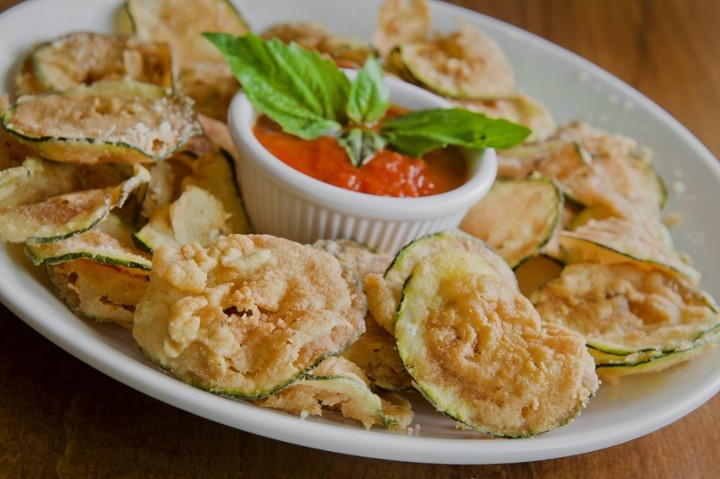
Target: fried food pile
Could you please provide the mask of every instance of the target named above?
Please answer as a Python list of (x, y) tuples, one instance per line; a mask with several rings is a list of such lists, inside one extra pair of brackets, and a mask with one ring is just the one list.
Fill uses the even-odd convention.
[(235, 171), (237, 156), (226, 124), (227, 104), (240, 87), (217, 51), (200, 34), (209, 30), (243, 35), (250, 27), (226, 0), (126, 0), (125, 7), (134, 29), (131, 33), (75, 32), (31, 46), (20, 63), (13, 94), (0, 97), (0, 240), (22, 244), (32, 264), (44, 268), (59, 297), (78, 317), (127, 327), (146, 357), (179, 379), (202, 389), (304, 417), (329, 413), (372, 427), (403, 431), (413, 423), (412, 402), (423, 397), (460, 427), (493, 436), (514, 438), (537, 435), (571, 422), (597, 393), (601, 378), (661, 370), (689, 359), (716, 343), (720, 332), (720, 313), (712, 297), (697, 289), (700, 274), (673, 246), (670, 231), (662, 222), (667, 193), (653, 166), (651, 153), (631, 139), (580, 122), (558, 127), (541, 103), (518, 90), (512, 66), (495, 40), (468, 22), (448, 34), (433, 32), (429, 7), (424, 0), (386, 0), (378, 13), (376, 32), (369, 42), (332, 32), (324, 25), (300, 21), (273, 25), (262, 34), (315, 49), (345, 67), (359, 67), (369, 55), (378, 55), (387, 71), (446, 98), (456, 105), (528, 125), (534, 133), (527, 143), (500, 153), (500, 176), (490, 194), (471, 209), (460, 228), (420, 237), (392, 256), (347, 239), (326, 239), (309, 246), (254, 232), (245, 215)]

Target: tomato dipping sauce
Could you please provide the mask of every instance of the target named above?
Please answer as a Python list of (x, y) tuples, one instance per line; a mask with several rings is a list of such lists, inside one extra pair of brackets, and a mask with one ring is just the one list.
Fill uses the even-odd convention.
[(263, 115), (258, 118), (254, 130), (254, 134), (262, 145), (273, 155), (291, 167), (309, 176), (329, 184), (353, 191), (381, 196), (402, 197), (421, 197), (447, 192), (460, 186), (468, 180), (469, 170), (466, 159), (459, 150), (452, 148), (433, 151), (422, 158), (414, 158), (386, 149), (382, 150), (369, 162), (361, 167), (354, 167), (346, 152), (333, 137), (322, 137), (311, 140), (305, 140), (282, 131), (281, 127), (267, 116)]

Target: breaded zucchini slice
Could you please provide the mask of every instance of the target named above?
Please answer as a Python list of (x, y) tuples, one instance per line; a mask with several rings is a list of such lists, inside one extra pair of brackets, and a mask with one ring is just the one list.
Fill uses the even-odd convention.
[(181, 69), (193, 63), (212, 61), (223, 62), (223, 58), (218, 50), (206, 39), (202, 36), (202, 32), (224, 32), (240, 36), (248, 32), (249, 27), (231, 1), (225, 0), (126, 0), (125, 6), (132, 22), (134, 34), (141, 39), (170, 44), (174, 61)]
[(508, 180), (518, 180), (526, 178), (534, 173), (558, 180), (562, 180), (580, 168), (592, 164), (592, 156), (578, 141), (549, 140), (544, 142), (537, 142), (524, 144), (502, 151), (498, 153), (498, 178)]
[(557, 126), (549, 110), (537, 100), (521, 92), (517, 92), (514, 96), (489, 100), (454, 100), (455, 104), (469, 110), (482, 113), (492, 118), (503, 118), (530, 128), (532, 132), (525, 142), (531, 142), (544, 141), (556, 133)]
[(127, 268), (82, 258), (65, 262), (45, 265), (49, 278), (61, 300), (77, 315), (83, 318), (103, 322), (115, 322), (127, 328), (131, 328), (135, 308), (148, 286), (148, 277), (146, 272), (136, 268)]
[(399, 59), (416, 82), (434, 92), (446, 97), (462, 99), (495, 99), (516, 96), (516, 86), (514, 70), (499, 45), (485, 33), (471, 23), (462, 22), (459, 30), (450, 34), (436, 37), (433, 41), (424, 41), (412, 43), (404, 43), (398, 46)]
[(149, 288), (138, 305), (134, 318), (133, 335), (142, 351), (153, 361), (172, 372), (180, 379), (199, 388), (249, 399), (266, 397), (289, 385), (328, 356), (336, 355), (349, 346), (364, 330), (364, 310), (358, 310), (338, 262), (332, 255), (313, 247), (266, 235), (229, 235), (205, 247), (195, 243), (176, 248), (165, 245), (155, 250)]
[(360, 421), (367, 430), (373, 426), (378, 426), (394, 430), (405, 430), (412, 420), (413, 415), (410, 403), (400, 396), (394, 395), (385, 398), (371, 391), (368, 379), (360, 368), (349, 360), (338, 357), (330, 357), (287, 387), (273, 395), (255, 402), (259, 405), (301, 415), (321, 416), (324, 408), (338, 411), (345, 417)]
[(702, 335), (694, 341), (694, 345), (691, 349), (661, 353), (657, 351), (650, 351), (625, 355), (614, 355), (590, 348), (591, 353), (595, 359), (597, 372), (600, 377), (606, 379), (611, 379), (630, 375), (652, 373), (661, 371), (690, 360), (714, 346), (720, 337), (720, 325)]
[(642, 267), (662, 270), (672, 275), (680, 276), (691, 284), (698, 284), (701, 273), (687, 263), (686, 259), (674, 249), (670, 232), (660, 220), (652, 215), (631, 220), (618, 217), (610, 217), (600, 220), (589, 220), (572, 231), (561, 231), (558, 236), (560, 251), (560, 259), (565, 263), (609, 263), (630, 262)]
[[(149, 174), (145, 168), (140, 165), (134, 165), (133, 176), (122, 181), (119, 185), (85, 190), (79, 189), (79, 181), (74, 168), (33, 158), (29, 158), (19, 167), (0, 172), (0, 239), (8, 242), (45, 243), (61, 240), (89, 230), (105, 218), (111, 210), (122, 207), (135, 189), (149, 180)], [(4, 182), (1, 178), (18, 172), (23, 174), (11, 182)]]
[(429, 6), (426, 0), (385, 0), (379, 9), (376, 28), (372, 36), (371, 42), (378, 51), (382, 57), (386, 57), (391, 51), (399, 45), (427, 40), (432, 32), (432, 21)]
[(444, 251), (427, 257), (416, 265), (403, 290), (403, 297), (398, 311), (395, 332), (399, 353), (418, 390), (440, 411), (456, 420), (464, 427), (491, 435), (512, 438), (533, 436), (569, 423), (581, 412), (599, 386), (594, 363), (581, 336), (555, 324), (544, 324), (530, 302), (516, 290), (508, 287), (482, 259), (466, 252)]
[(143, 250), (151, 253), (160, 246), (165, 244), (176, 247), (191, 243), (208, 244), (232, 232), (228, 223), (229, 215), (225, 210), (221, 201), (211, 193), (204, 189), (189, 184), (180, 196), (170, 204), (157, 209), (150, 218), (149, 222), (132, 237), (135, 243)]
[(462, 231), (454, 229), (426, 235), (413, 241), (397, 252), (391, 264), (382, 276), (378, 274), (369, 274), (365, 276), (365, 290), (368, 297), (368, 310), (382, 327), (392, 335), (394, 331), (395, 314), (400, 301), (403, 286), (416, 263), (426, 256), (436, 252), (451, 249), (456, 249), (473, 252), (478, 255), (495, 270), (498, 274), (512, 288), (517, 289), (517, 283), (514, 273), (502, 257), (481, 240)]
[(563, 194), (551, 178), (529, 178), (524, 180), (508, 181), (496, 181), (488, 194), (470, 209), (460, 224), (461, 229), (481, 239), (501, 255), (513, 269), (525, 261), (541, 253), (545, 245), (554, 238), (561, 224), (564, 199)]
[(222, 204), (226, 213), (230, 215), (227, 221), (229, 228), (229, 232), (244, 234), (251, 232), (251, 228), (237, 180), (234, 160), (227, 151), (221, 149), (215, 152), (204, 155), (197, 159), (193, 164), (193, 170), (191, 175), (184, 178), (183, 185), (188, 186), (193, 185), (211, 192)]
[(59, 263), (83, 258), (102, 263), (149, 271), (152, 265), (150, 256), (137, 248), (133, 243), (132, 236), (134, 231), (132, 225), (117, 215), (110, 213), (100, 224), (89, 231), (74, 236), (67, 239), (49, 243), (31, 244), (26, 244), (26, 253), (35, 265)]
[(35, 83), (41, 88), (33, 88), (32, 93), (66, 90), (82, 84), (88, 84), (100, 81), (118, 81), (131, 80), (158, 85), (162, 87), (173, 87), (173, 77), (170, 50), (167, 44), (148, 42), (126, 36), (87, 32), (74, 32), (51, 41), (40, 44), (30, 53), (32, 72), (36, 77)]
[(110, 82), (102, 81), (87, 86), (83, 85), (60, 92), (52, 92), (40, 95), (22, 97), (2, 115), (2, 127), (36, 150), (43, 157), (60, 162), (90, 164), (110, 162), (121, 163), (146, 163), (167, 158), (179, 149), (193, 137), (201, 135), (202, 130), (191, 100), (168, 89), (154, 85), (132, 81)]
[(575, 203), (588, 207), (599, 207), (613, 215), (631, 219), (644, 216), (659, 216), (666, 205), (667, 193), (664, 182), (655, 170), (648, 157), (595, 157), (591, 164), (578, 169), (565, 178), (558, 180), (566, 196)]
[(149, 169), (150, 175), (150, 179), (140, 199), (140, 215), (145, 219), (151, 218), (154, 212), (163, 207), (167, 206), (178, 198), (182, 192), (182, 182), (184, 178), (192, 173), (192, 164), (196, 159), (186, 161), (184, 154), (179, 154), (167, 159), (152, 165)]
[(529, 297), (544, 320), (561, 325), (582, 334), (591, 350), (599, 352), (600, 363), (616, 361), (626, 364), (639, 364), (673, 353), (691, 350), (697, 346), (716, 339), (720, 321), (720, 310), (709, 294), (696, 289), (680, 279), (661, 270), (643, 268), (634, 263), (619, 263), (605, 264), (579, 263), (566, 266), (558, 278), (547, 283)]

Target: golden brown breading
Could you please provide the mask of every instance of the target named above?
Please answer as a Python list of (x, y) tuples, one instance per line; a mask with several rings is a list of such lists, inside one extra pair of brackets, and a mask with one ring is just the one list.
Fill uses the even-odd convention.
[(352, 343), (364, 329), (364, 310), (356, 309), (337, 260), (328, 253), (284, 239), (265, 235), (232, 235), (221, 238), (206, 248), (195, 243), (177, 249), (163, 245), (155, 252), (149, 289), (136, 311), (133, 333), (139, 345), (152, 360), (174, 372), (182, 380), (209, 390), (251, 398), (267, 396), (285, 386), (329, 355), (338, 353)]
[(531, 295), (531, 299), (544, 320), (562, 325), (576, 331), (585, 337), (589, 345), (620, 354), (628, 354), (645, 350), (672, 351), (692, 348), (694, 338), (720, 323), (720, 314), (713, 300), (706, 294), (659, 270), (648, 270), (631, 263), (605, 264), (579, 263), (565, 267), (559, 278), (550, 282)]
[(581, 336), (558, 325), (544, 324), (530, 302), (515, 289), (511, 288), (475, 255), (455, 250), (436, 253), (421, 260), (414, 269), (404, 288), (395, 331), (400, 355), (417, 388), (439, 409), (469, 428), (496, 436), (519, 437), (535, 435), (569, 423), (582, 410), (599, 386), (594, 363)]

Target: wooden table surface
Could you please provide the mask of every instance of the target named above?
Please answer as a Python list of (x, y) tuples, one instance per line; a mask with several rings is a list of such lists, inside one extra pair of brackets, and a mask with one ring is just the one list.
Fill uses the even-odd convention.
[[(0, 305), (0, 478), (100, 477), (105, 478), (273, 477), (458, 478), (503, 477), (599, 477), (706, 478), (717, 477), (720, 464), (720, 394), (678, 422), (646, 436), (614, 447), (574, 457), (528, 463), (484, 466), (423, 465), (346, 456), (278, 442), (226, 427), (171, 407), (110, 379), (59, 349)], [(713, 0), (467, 0), (454, 2), (521, 27), (576, 52), (643, 92), (686, 126), (716, 155), (720, 157), (720, 2)], [(19, 1), (0, 0), (0, 12)]]

